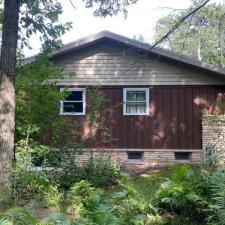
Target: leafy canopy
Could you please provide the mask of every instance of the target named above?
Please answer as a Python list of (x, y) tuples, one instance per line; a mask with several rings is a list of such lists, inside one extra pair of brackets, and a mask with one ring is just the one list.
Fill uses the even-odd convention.
[(94, 13), (95, 16), (105, 17), (109, 15), (110, 16), (116, 15), (121, 12), (126, 16), (127, 14), (127, 7), (131, 5), (136, 3), (139, 0), (83, 0), (87, 8), (91, 8), (93, 7), (95, 8)]
[(29, 46), (29, 40), (30, 36), (34, 34), (39, 36), (44, 48), (48, 50), (50, 49), (59, 47), (61, 44), (61, 36), (72, 27), (72, 22), (60, 23), (59, 18), (63, 11), (61, 3), (57, 0), (35, 0), (37, 1), (30, 0), (21, 0), (21, 8), (19, 25), (20, 29), (19, 35), (20, 41), (20, 47)]
[[(63, 12), (62, 6), (59, 0), (22, 0), (21, 3), (20, 21), (19, 22), (20, 31), (19, 35), (21, 47), (29, 46), (29, 40), (30, 36), (34, 34), (36, 35), (38, 34), (43, 45), (44, 50), (49, 50), (50, 49), (59, 47), (62, 43), (60, 37), (73, 26), (71, 22), (61, 23), (59, 19)], [(139, 0), (82, 0), (87, 8), (90, 8), (94, 7), (94, 15), (97, 16), (103, 17), (116, 15), (121, 12), (126, 16), (127, 14), (127, 7), (137, 2)]]
[[(225, 65), (225, 6), (220, 4), (212, 3), (208, 4), (195, 13), (194, 15), (189, 17), (186, 21), (182, 23), (180, 27), (163, 42), (162, 46), (171, 50), (177, 53), (186, 55), (195, 58), (197, 58), (208, 63), (223, 66)], [(178, 10), (174, 11), (168, 15), (159, 19), (156, 25), (155, 30), (155, 40), (159, 40), (179, 19), (201, 4), (202, 0), (192, 0), (192, 5), (188, 9), (182, 10)]]

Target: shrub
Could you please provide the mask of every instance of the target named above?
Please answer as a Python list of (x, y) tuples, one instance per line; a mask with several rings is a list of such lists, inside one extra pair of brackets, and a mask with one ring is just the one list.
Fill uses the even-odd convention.
[(81, 217), (76, 223), (77, 224), (89, 224), (98, 225), (96, 224), (106, 225), (110, 224), (111, 225), (115, 225), (120, 224), (119, 219), (115, 214), (115, 211), (112, 203), (110, 199), (106, 196), (105, 192), (99, 189), (97, 189), (91, 186), (91, 184), (87, 181), (84, 181), (84, 180), (77, 183), (71, 188), (72, 200), (72, 202), (76, 205), (76, 209), (80, 212), (78, 212)]
[(190, 166), (186, 166), (176, 166), (172, 169), (172, 173), (171, 177), (166, 180), (161, 186), (158, 192), (156, 192), (155, 200), (158, 206), (163, 213), (170, 213), (175, 214), (180, 216), (180, 220), (184, 223), (188, 221), (203, 221), (207, 217), (205, 209), (207, 208), (209, 203), (208, 198), (210, 192), (209, 188), (208, 175), (205, 171), (201, 170), (196, 170)]
[(112, 161), (110, 157), (98, 155), (94, 157), (89, 159), (82, 169), (82, 179), (87, 180), (95, 187), (99, 187), (106, 188), (112, 185), (116, 185), (121, 177), (121, 171), (119, 165)]
[(61, 196), (58, 191), (57, 186), (52, 184), (47, 177), (44, 172), (40, 171), (29, 171), (26, 169), (22, 168), (18, 168), (12, 172), (11, 180), (12, 188), (12, 194), (13, 198), (23, 204), (24, 203), (29, 202), (35, 200), (45, 205), (43, 206), (53, 205), (57, 205), (59, 201)]
[(144, 200), (134, 189), (128, 182), (122, 186), (123, 190), (121, 191), (110, 194), (105, 191), (105, 190), (93, 187), (89, 182), (84, 180), (72, 186), (70, 193), (72, 201), (75, 205), (76, 211), (80, 215), (80, 219), (74, 224), (88, 224), (99, 225), (97, 224), (106, 225), (128, 225), (126, 224), (133, 225), (159, 225), (163, 220), (157, 213), (155, 208), (151, 206), (149, 202)]

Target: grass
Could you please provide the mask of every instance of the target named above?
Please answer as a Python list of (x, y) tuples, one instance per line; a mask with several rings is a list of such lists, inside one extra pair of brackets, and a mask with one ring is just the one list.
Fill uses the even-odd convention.
[(134, 177), (132, 180), (134, 187), (138, 192), (142, 194), (144, 198), (149, 200), (153, 198), (155, 193), (159, 188), (162, 182), (163, 181), (168, 177), (168, 173), (164, 172), (155, 172), (153, 173), (149, 173), (143, 174), (137, 177)]

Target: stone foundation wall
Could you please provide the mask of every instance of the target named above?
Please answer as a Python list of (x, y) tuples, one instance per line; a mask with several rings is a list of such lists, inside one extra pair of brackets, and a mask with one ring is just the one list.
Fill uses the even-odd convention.
[(207, 151), (207, 149), (213, 148), (218, 153), (221, 158), (221, 159), (225, 157), (225, 116), (218, 116), (212, 115), (214, 116), (204, 116), (202, 120), (202, 142), (203, 152), (206, 153)]
[[(89, 149), (85, 149), (82, 154), (76, 156), (76, 158), (77, 162), (81, 163), (81, 164), (88, 160), (91, 156), (91, 154), (95, 155), (96, 154), (100, 154), (104, 155), (109, 156), (114, 160), (118, 162), (122, 167), (124, 167), (130, 171), (132, 171), (136, 172), (150, 168), (164, 167), (176, 163), (185, 163), (198, 164), (202, 157), (202, 150), (197, 150), (185, 149), (181, 150), (175, 149), (109, 149), (98, 151), (95, 149), (91, 150)], [(183, 160), (177, 161), (175, 159), (174, 152), (190, 152), (192, 156), (190, 160), (182, 161)], [(143, 158), (140, 160), (132, 160), (128, 159), (128, 155), (127, 152), (131, 152), (133, 151), (137, 152), (138, 151), (143, 152)]]

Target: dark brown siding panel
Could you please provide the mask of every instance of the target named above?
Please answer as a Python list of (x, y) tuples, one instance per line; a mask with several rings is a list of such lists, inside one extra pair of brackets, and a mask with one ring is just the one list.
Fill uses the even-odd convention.
[(193, 145), (193, 127), (193, 100), (192, 93), (193, 89), (190, 87), (191, 88), (186, 88), (186, 107), (187, 105), (186, 110), (186, 149), (191, 149)]
[(185, 90), (184, 88), (180, 87), (178, 93), (178, 117), (179, 131), (178, 129), (179, 137), (179, 148), (181, 149), (185, 149), (186, 141), (186, 136), (185, 138), (186, 130), (186, 113)]
[(163, 144), (163, 148), (171, 148), (171, 116), (171, 98), (170, 94), (171, 90), (170, 88), (166, 88), (165, 90), (164, 88), (164, 107), (163, 105), (164, 110), (164, 114), (165, 128), (164, 139)]
[[(114, 106), (114, 110), (106, 115), (107, 122), (106, 124), (111, 133), (113, 140), (109, 146), (117, 148), (160, 149), (201, 149), (202, 145), (201, 136), (201, 118), (202, 114), (210, 114), (216, 111), (215, 103), (217, 99), (223, 99), (225, 87), (219, 86), (153, 86), (149, 87), (150, 91), (150, 108), (149, 106), (150, 116), (123, 116), (123, 87), (117, 86), (102, 86), (102, 92), (110, 101), (105, 105), (105, 109)], [(68, 116), (69, 120), (80, 123), (81, 141), (88, 147), (97, 147), (102, 146), (100, 137), (97, 134), (95, 144), (91, 143), (87, 138), (87, 116)], [(89, 109), (87, 107), (87, 114)]]
[(178, 89), (175, 87), (173, 87), (171, 91), (171, 126), (172, 130), (171, 139), (171, 148), (174, 149), (178, 148), (179, 144), (178, 145), (179, 141), (178, 124), (178, 111), (179, 113), (178, 108), (179, 110), (178, 105)]

